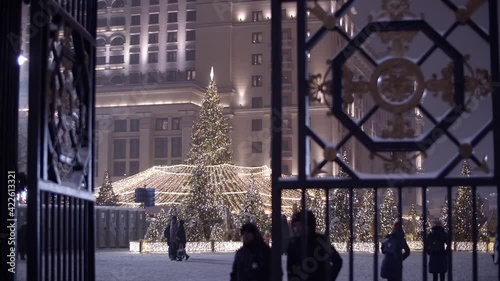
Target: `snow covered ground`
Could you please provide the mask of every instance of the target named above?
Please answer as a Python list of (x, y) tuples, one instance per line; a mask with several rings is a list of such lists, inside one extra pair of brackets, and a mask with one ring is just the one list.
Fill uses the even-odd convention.
[[(131, 253), (126, 250), (99, 250), (96, 254), (96, 275), (98, 281), (155, 281), (160, 280), (169, 281), (221, 281), (229, 279), (234, 253), (215, 253), (193, 254), (187, 262), (170, 261), (165, 254), (147, 254)], [(472, 254), (464, 252), (454, 253), (453, 281), (472, 281)], [(354, 280), (373, 280), (373, 254), (363, 253), (355, 253), (353, 266), (354, 270)], [(422, 252), (414, 252), (404, 263), (404, 281), (422, 281)], [(497, 274), (498, 270), (494, 265), (490, 254), (484, 253), (478, 253), (478, 269), (480, 281), (489, 281), (498, 280)], [(344, 266), (338, 279), (339, 281), (348, 280), (349, 272), (349, 255), (341, 252), (344, 262)], [(20, 261), (17, 265), (19, 281), (26, 281), (26, 261)], [(283, 265), (286, 261), (286, 257), (283, 257)], [(379, 255), (379, 262), (383, 256)], [(428, 275), (429, 281), (433, 278)]]

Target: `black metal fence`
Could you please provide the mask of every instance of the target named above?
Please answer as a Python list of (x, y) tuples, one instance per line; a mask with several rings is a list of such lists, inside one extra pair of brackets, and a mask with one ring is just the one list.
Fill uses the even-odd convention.
[[(427, 220), (427, 189), (445, 188), (447, 201), (448, 249), (448, 280), (457, 280), (454, 274), (452, 244), (456, 231), (453, 227), (452, 188), (459, 186), (470, 186), (472, 199), (471, 216), (472, 256), (472, 280), (478, 280), (478, 255), (477, 190), (483, 186), (495, 186), (496, 200), (500, 200), (500, 161), (500, 150), (493, 145), (493, 168), (489, 170), (486, 160), (478, 159), (473, 150), (488, 133), (492, 135), (494, 144), (500, 143), (500, 73), (498, 19), (498, 1), (468, 1), (466, 7), (458, 7), (451, 1), (433, 1), (428, 8), (435, 4), (444, 4), (457, 18), (445, 32), (438, 32), (422, 18), (411, 16), (408, 1), (383, 1), (384, 16), (372, 20), (351, 37), (340, 25), (339, 21), (356, 3), (359, 10), (365, 1), (359, 0), (335, 1), (282, 1), (272, 1), (272, 123), (275, 127), (272, 133), (272, 160), (273, 244), (281, 245), (281, 191), (288, 189), (302, 189), (302, 210), (307, 209), (306, 200), (308, 190), (322, 189), (328, 203), (331, 189), (348, 189), (349, 210), (348, 261), (343, 262), (349, 273), (349, 280), (354, 280), (354, 221), (353, 193), (358, 189), (367, 188), (374, 189), (374, 229), (379, 230), (378, 189), (397, 188), (399, 221), (402, 221), (402, 193), (409, 188), (421, 188), (423, 222)], [(283, 118), (282, 55), (283, 7), (284, 3), (293, 3), (296, 8), (295, 22), (297, 31), (297, 50), (298, 140), (297, 176), (282, 178), (282, 122)], [(416, 108), (434, 125), (431, 130), (421, 135), (409, 134), (395, 128), (383, 138), (374, 138), (364, 132), (362, 126), (379, 110), (393, 115), (394, 120), (400, 120), (405, 113)], [(467, 56), (461, 53), (447, 41), (449, 35), (460, 26), (468, 26), (490, 49), (490, 73), (479, 74), (480, 70), (471, 70)], [(451, 144), (457, 146), (457, 153), (439, 170), (432, 173), (412, 173), (399, 167), (409, 160), (405, 155), (413, 153), (425, 153), (443, 134), (449, 139)], [(450, 132), (450, 128), (458, 118), (469, 111), (470, 102), (478, 95), (491, 95), (493, 118), (477, 131), (471, 131), (467, 140), (459, 140)], [(330, 112), (347, 130), (335, 144), (325, 139), (311, 127), (309, 116), (310, 104), (319, 92), (329, 101)], [(381, 175), (361, 173), (351, 168), (340, 156), (343, 146), (351, 139), (355, 139), (374, 156), (388, 162), (390, 169)], [(338, 53), (329, 60), (328, 69), (322, 81), (317, 82), (308, 68), (308, 53), (330, 32), (336, 32), (346, 43)], [(420, 67), (438, 47), (448, 55), (452, 61), (447, 70), (447, 78), (442, 80), (446, 85), (437, 85), (422, 79)], [(404, 36), (418, 31), (425, 34), (432, 42), (432, 46), (416, 61), (407, 59), (404, 54)], [(437, 92), (449, 101), (450, 108), (442, 118), (434, 118), (421, 102), (425, 90)], [(389, 82), (379, 81), (394, 68), (403, 68), (411, 74), (407, 77), (402, 76), (395, 80), (412, 77), (410, 98), (395, 103), (383, 89), (397, 95), (408, 90), (396, 81)], [(371, 33), (383, 33), (385, 42), (391, 43), (391, 54), (377, 61), (362, 46)], [(374, 69), (370, 81), (366, 82), (352, 77), (344, 65), (355, 52)], [(352, 102), (352, 95), (370, 93), (375, 103), (358, 121), (348, 115), (344, 108)], [(465, 159), (469, 161), (482, 173), (473, 177), (461, 177), (450, 174)], [(488, 4), (488, 31), (483, 29), (470, 17), (483, 4)], [(329, 163), (334, 163), (348, 175), (342, 178), (325, 176), (317, 177), (317, 172)], [(378, 235), (373, 235), (373, 280), (379, 280), (379, 256), (380, 240)], [(273, 246), (273, 280), (281, 280), (280, 248)], [(316, 163), (311, 163), (311, 142), (322, 148), (324, 158)], [(322, 27), (308, 35), (308, 18), (310, 14), (322, 23)], [(422, 255), (422, 280), (428, 280), (427, 256), (424, 251)], [(325, 222), (330, 223), (330, 204), (325, 205)], [(324, 9), (321, 3), (329, 5), (334, 2), (337, 7), (331, 12)], [(427, 229), (423, 227), (423, 237), (427, 236)], [(469, 70), (473, 73), (470, 77), (464, 73)], [(423, 239), (425, 249), (427, 241)]]

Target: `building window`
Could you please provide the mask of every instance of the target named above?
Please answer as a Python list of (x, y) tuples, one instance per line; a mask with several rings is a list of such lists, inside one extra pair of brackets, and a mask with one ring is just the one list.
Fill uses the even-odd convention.
[(119, 64), (124, 63), (124, 56), (122, 55), (117, 55), (115, 56), (110, 56), (110, 64)]
[(159, 14), (150, 14), (149, 17), (149, 24), (158, 24), (159, 22)]
[(126, 132), (127, 130), (127, 120), (115, 120), (114, 123), (114, 132)]
[(106, 40), (103, 38), (97, 38), (96, 41), (96, 46), (98, 47), (102, 47), (106, 46)]
[(154, 164), (156, 166), (164, 166), (168, 165), (168, 160), (161, 160), (155, 159)]
[(176, 62), (177, 60), (177, 51), (168, 51), (167, 54), (167, 62)]
[(148, 72), (147, 81), (147, 83), (159, 83), (160, 81), (159, 73), (157, 72)]
[(195, 50), (186, 50), (186, 61), (194, 61), (195, 59), (196, 53), (195, 55)]
[(124, 26), (125, 24), (125, 17), (115, 17), (111, 18), (111, 26)]
[(263, 55), (261, 54), (252, 54), (252, 65), (262, 65), (263, 61)]
[(168, 138), (155, 138), (155, 157), (158, 158), (164, 158), (168, 157)]
[(96, 57), (96, 65), (105, 65), (106, 63), (106, 57), (104, 56), (102, 57)]
[(135, 53), (136, 54), (132, 53), (130, 55), (130, 62), (128, 62), (132, 65), (135, 64), (139, 64), (139, 58), (140, 60), (139, 54)]
[(176, 0), (168, 0), (168, 4), (177, 3), (179, 2)]
[(282, 60), (283, 62), (287, 62), (291, 61), (292, 53), (291, 49), (283, 49), (282, 52)]
[(157, 63), (158, 61), (158, 53), (156, 52), (150, 52), (152, 53), (148, 53), (148, 63)]
[(196, 31), (194, 30), (187, 30), (186, 33), (186, 41), (195, 41), (196, 39)]
[(177, 79), (177, 71), (173, 70), (171, 70), (166, 72), (166, 81), (176, 81)]
[(173, 23), (177, 22), (177, 12), (170, 12), (169, 14), (168, 12), (167, 22), (169, 23)]
[(196, 73), (195, 70), (187, 70), (186, 73), (186, 80), (191, 81), (191, 80), (195, 80)]
[(129, 164), (129, 174), (127, 175), (131, 176), (138, 173), (139, 171), (139, 161), (130, 161)]
[(177, 31), (173, 31), (175, 32), (167, 32), (167, 42), (177, 42)]
[(158, 131), (164, 130), (168, 130), (168, 118), (157, 118), (155, 121), (155, 130), (160, 130)]
[(262, 75), (255, 75), (253, 76), (252, 77), (252, 87), (262, 87), (263, 83), (262, 79), (263, 81)]
[(112, 39), (114, 40), (111, 40), (111, 46), (123, 46), (124, 43), (125, 45), (125, 39), (123, 37), (119, 36)]
[(122, 0), (117, 0), (112, 3), (112, 8), (123, 8), (125, 6), (125, 2)]
[(291, 151), (291, 147), (290, 142), (291, 144), (291, 139), (287, 138), (288, 139), (282, 139), (282, 151), (286, 151), (287, 152)]
[(180, 130), (180, 124), (181, 118), (172, 118), (172, 130)]
[(140, 25), (141, 21), (141, 16), (139, 15), (132, 15), (131, 18), (131, 26), (136, 26)]
[(141, 0), (131, 0), (131, 5), (132, 7), (141, 6)]
[(113, 150), (114, 154), (113, 155), (113, 159), (126, 159), (126, 139), (117, 139), (113, 140)]
[(291, 40), (291, 29), (287, 28), (288, 29), (283, 29), (282, 32), (282, 40)]
[(149, 33), (148, 38), (148, 42), (149, 44), (153, 44), (158, 43), (158, 33)]
[(263, 106), (263, 101), (262, 97), (253, 97), (252, 100), (252, 108), (262, 108)]
[(291, 101), (291, 98), (292, 94), (290, 93), (283, 93), (282, 98), (282, 102), (283, 106), (286, 106), (290, 105)]
[(281, 9), (281, 15), (282, 19), (286, 19), (287, 15), (286, 9)]
[(252, 43), (255, 44), (262, 43), (263, 37), (263, 36), (262, 32), (254, 32), (256, 33), (252, 33)]
[(126, 162), (124, 161), (114, 161), (113, 166), (113, 176), (125, 176), (126, 174)]
[(186, 13), (186, 21), (196, 21), (196, 11), (194, 10), (188, 10)]
[(286, 84), (290, 84), (292, 82), (292, 78), (291, 75), (292, 77), (291, 71), (283, 71), (283, 76), (282, 83)]
[(128, 131), (139, 131), (139, 119), (131, 119), (130, 122), (130, 130)]
[(97, 20), (97, 27), (107, 27), (107, 18), (100, 18), (98, 19)]
[(258, 141), (260, 142), (252, 142), (252, 153), (262, 153), (262, 142)]
[(139, 45), (140, 43), (140, 34), (131, 34), (130, 39), (130, 45)]
[(171, 142), (171, 157), (181, 157), (182, 155), (182, 138), (180, 137), (172, 137)]
[(252, 21), (254, 22), (263, 21), (263, 12), (261, 11), (253, 11), (252, 14)]
[(141, 73), (137, 72), (133, 73), (130, 73), (129, 78), (129, 83), (132, 84), (140, 84), (141, 82)]
[(252, 131), (262, 131), (262, 123), (263, 125), (262, 119), (252, 119)]
[(139, 158), (139, 153), (140, 147), (139, 143), (140, 145), (139, 139), (130, 139), (129, 142), (129, 158)]
[(150, 5), (159, 5), (159, 1), (161, 0), (150, 0)]
[(105, 9), (107, 8), (107, 4), (106, 1), (99, 1), (97, 4), (97, 9)]
[(124, 81), (122, 75), (115, 75), (110, 79), (110, 83), (113, 85), (120, 85), (124, 84)]

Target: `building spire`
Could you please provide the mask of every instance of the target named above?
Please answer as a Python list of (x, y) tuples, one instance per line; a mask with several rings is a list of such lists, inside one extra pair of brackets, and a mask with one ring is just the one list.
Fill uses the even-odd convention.
[(214, 69), (212, 65), (210, 75), (211, 83), (213, 83), (214, 77)]

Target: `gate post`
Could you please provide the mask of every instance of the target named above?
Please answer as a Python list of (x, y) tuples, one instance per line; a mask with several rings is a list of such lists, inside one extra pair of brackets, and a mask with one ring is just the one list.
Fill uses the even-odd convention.
[[(12, 253), (11, 248), (12, 246), (7, 243), (9, 238), (18, 227), (15, 220), (16, 216), (15, 209), (15, 193), (17, 178), (17, 150), (18, 132), (19, 82), (19, 66), (17, 62), (17, 57), (20, 53), (21, 41), (21, 12), (22, 4), (21, 0), (14, 0), (3, 3), (0, 11), (0, 35), (2, 39), (0, 46), (0, 56), (3, 62), (0, 66), (0, 113), (0, 132), (3, 137), (0, 140), (1, 157), (0, 158), (1, 183), (0, 198), (0, 218), (1, 222), (0, 237), (0, 252), (1, 256), (0, 261), (1, 267), (0, 279), (10, 281), (15, 279), (15, 275), (16, 255), (16, 250)], [(15, 225), (10, 228), (8, 227), (11, 223)], [(13, 259), (14, 263), (8, 263)], [(13, 253), (14, 257), (10, 257)]]

